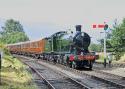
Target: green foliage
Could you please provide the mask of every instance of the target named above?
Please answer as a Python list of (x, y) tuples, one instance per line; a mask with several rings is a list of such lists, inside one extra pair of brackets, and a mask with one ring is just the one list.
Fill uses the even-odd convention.
[(6, 33), (16, 32), (14, 31), (21, 32), (25, 32), (23, 30), (23, 26), (17, 21), (15, 21), (12, 19), (8, 20), (5, 22), (5, 27), (1, 27), (5, 30)]
[(11, 20), (7, 20), (5, 23), (5, 26), (1, 28), (3, 29), (0, 33), (1, 37), (0, 40), (1, 42), (9, 44), (12, 43), (20, 42), (29, 40), (29, 39), (25, 33), (23, 29), (23, 26), (17, 21), (12, 20), (14, 19), (9, 19)]
[(110, 42), (111, 45), (115, 54), (117, 54), (115, 56), (116, 60), (120, 59), (120, 58), (125, 50), (125, 19), (123, 19), (122, 23), (116, 27), (112, 30), (112, 36)]
[(97, 52), (101, 52), (101, 45), (99, 44), (92, 44), (89, 46), (89, 50)]
[(97, 41), (100, 43), (100, 47), (101, 51), (102, 52), (104, 48), (104, 39), (101, 39)]
[(9, 50), (5, 47), (5, 44), (0, 43), (0, 50), (4, 52), (2, 53), (5, 54), (10, 55), (10, 54)]
[(4, 35), (3, 37), (2, 35), (1, 41), (5, 43), (14, 43), (21, 42), (29, 40), (25, 33), (21, 32), (12, 32), (12, 33)]

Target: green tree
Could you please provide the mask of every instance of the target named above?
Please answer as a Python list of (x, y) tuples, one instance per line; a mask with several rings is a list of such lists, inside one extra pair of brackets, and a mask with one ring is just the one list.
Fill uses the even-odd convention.
[(8, 20), (5, 22), (5, 27), (3, 27), (4, 31), (8, 33), (15, 32), (16, 31), (21, 32), (25, 32), (23, 30), (23, 26), (17, 21), (15, 21), (12, 19)]
[(100, 44), (96, 44), (92, 43), (89, 47), (89, 50), (97, 52), (100, 52), (101, 50), (101, 45)]
[(5, 25), (6, 26), (2, 27), (2, 31), (0, 32), (1, 38), (0, 37), (1, 42), (9, 44), (9, 43), (13, 43), (25, 41), (29, 40), (29, 39), (25, 33), (23, 29), (23, 26), (17, 21), (12, 20), (14, 19), (9, 19), (11, 20), (7, 20), (5, 23)]
[(120, 24), (112, 30), (112, 36), (110, 41), (111, 47), (112, 47), (115, 54), (116, 60), (120, 59), (121, 55), (122, 57), (123, 52), (125, 52), (125, 18), (124, 18), (121, 24)]

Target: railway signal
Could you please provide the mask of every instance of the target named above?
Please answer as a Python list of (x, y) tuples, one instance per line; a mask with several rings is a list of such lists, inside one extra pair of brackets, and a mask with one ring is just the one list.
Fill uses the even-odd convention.
[(108, 24), (104, 24), (106, 23), (102, 24), (97, 24), (99, 25), (94, 24), (93, 26), (94, 30), (96, 28), (103, 28), (104, 30), (104, 67), (106, 67), (106, 29), (107, 31), (109, 27)]

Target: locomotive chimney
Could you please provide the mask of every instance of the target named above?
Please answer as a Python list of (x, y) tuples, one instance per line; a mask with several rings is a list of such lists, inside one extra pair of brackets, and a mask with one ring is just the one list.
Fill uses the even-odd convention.
[(80, 31), (81, 33), (81, 25), (76, 25), (76, 31)]

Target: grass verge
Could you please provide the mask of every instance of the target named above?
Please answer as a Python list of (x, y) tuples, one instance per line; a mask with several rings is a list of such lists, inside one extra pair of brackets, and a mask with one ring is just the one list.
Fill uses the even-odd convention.
[[(116, 61), (114, 56), (113, 54), (112, 61), (114, 63), (125, 63), (125, 53), (123, 56), (122, 55), (120, 59)], [(99, 59), (96, 60), (96, 62), (99, 62), (103, 63), (104, 61), (104, 54), (102, 53), (99, 54)], [(108, 58), (106, 59), (107, 61), (108, 63)]]
[(15, 58), (14, 58), (11, 56), (5, 55), (2, 61), (1, 79), (2, 83), (0, 86), (0, 89), (35, 89), (38, 87), (35, 85), (36, 84), (32, 82), (32, 77), (30, 73), (26, 70), (26, 66), (23, 65), (20, 61)]

